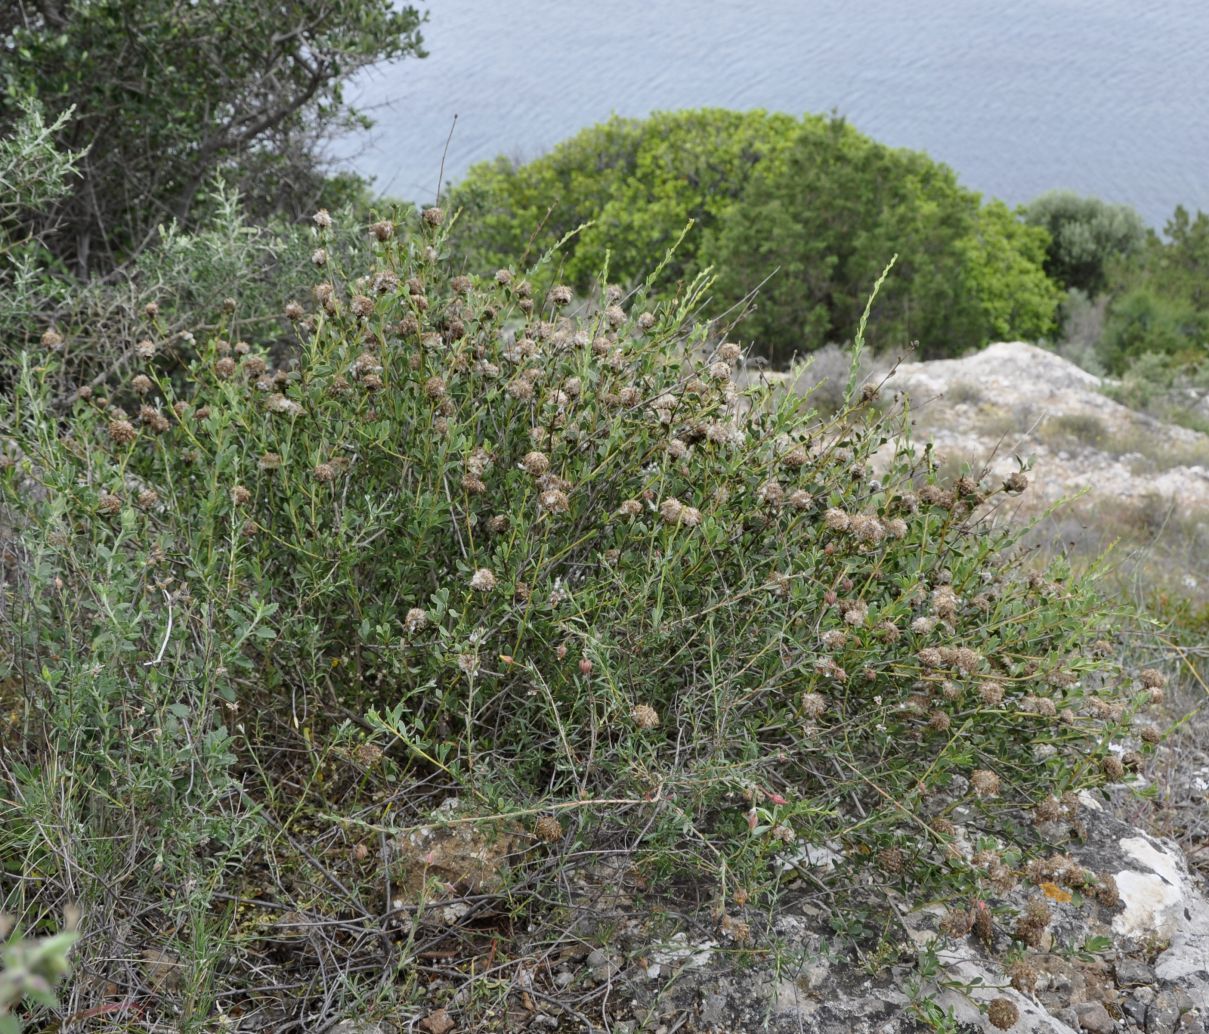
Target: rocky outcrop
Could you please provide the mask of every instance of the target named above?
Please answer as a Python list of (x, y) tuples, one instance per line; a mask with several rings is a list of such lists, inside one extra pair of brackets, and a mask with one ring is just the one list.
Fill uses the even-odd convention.
[(1051, 501), (1082, 490), (1117, 499), (1140, 499), (1153, 496), (1178, 499), (1184, 507), (1209, 507), (1209, 435), (1160, 422), (1117, 403), (1103, 393), (1102, 380), (1054, 354), (1022, 342), (992, 344), (978, 353), (959, 359), (900, 364), (882, 389), (908, 396), (919, 440), (932, 440), (941, 456), (986, 467), (996, 476), (1019, 468), (1017, 456), (1033, 462), (1038, 497)]

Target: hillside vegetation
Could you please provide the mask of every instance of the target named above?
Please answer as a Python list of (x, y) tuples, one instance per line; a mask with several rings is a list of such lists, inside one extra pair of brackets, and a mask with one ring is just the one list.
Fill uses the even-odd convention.
[[(901, 905), (944, 905), (939, 940), (970, 937), (1016, 961), (1044, 942), (1050, 889), (1092, 910), (1121, 904), (1113, 874), (1055, 859), (1054, 826), (1077, 821), (1081, 789), (1131, 781), (1155, 748), (1165, 675), (1120, 646), (1122, 610), (1065, 560), (1030, 557), (1021, 529), (983, 515), (1037, 489), (1025, 470), (950, 470), (911, 437), (910, 414), (861, 370), (867, 351), (913, 339), (942, 354), (997, 336), (1045, 333), (1062, 291), (1044, 270), (1053, 234), (960, 187), (950, 171), (921, 155), (884, 148), (836, 120), (703, 111), (600, 126), (529, 167), (482, 167), (439, 208), (370, 201), (355, 189), (306, 215), (222, 184), (177, 193), (194, 130), (108, 64), (74, 88), (47, 54), (122, 25), (123, 5), (73, 3), (24, 14), (30, 94), (4, 100), (0, 175), (13, 192), (0, 206), (0, 926), (13, 941), (0, 956), (0, 1031), (109, 1021), (155, 1031), (330, 1029), (342, 1016), (388, 1018), (403, 1029), (515, 1029), (516, 1018), (605, 1015), (610, 977), (570, 989), (553, 976), (563, 954), (609, 941), (610, 930), (580, 925), (571, 903), (583, 889), (625, 881), (641, 913), (692, 917), (742, 965), (757, 958), (788, 893), (810, 900), (842, 946), (856, 945), (872, 971), (906, 951)], [(137, 190), (125, 219), (95, 221), (85, 199), (101, 174), (73, 119), (94, 117), (98, 83), (154, 147), (177, 140), (159, 190)], [(418, 47), (416, 16), (349, 1), (301, 58), (349, 47), (315, 88), (337, 105), (342, 69)], [(273, 29), (274, 7), (169, 3), (160, 22), (134, 25), (140, 60), (226, 32), (263, 30), (288, 50), (311, 23)], [(831, 405), (760, 376), (757, 350), (780, 356), (834, 339), (852, 340)], [(272, 134), (208, 167), (238, 180), (281, 166)], [(742, 334), (734, 319), (773, 268)], [(233, 69), (224, 104), (249, 99)]]

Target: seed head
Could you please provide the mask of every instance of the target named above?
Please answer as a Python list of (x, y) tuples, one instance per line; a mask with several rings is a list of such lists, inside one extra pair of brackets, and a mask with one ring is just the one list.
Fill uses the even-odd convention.
[(121, 511), (122, 503), (120, 497), (106, 491), (101, 493), (97, 508), (100, 513), (105, 516), (115, 516)]
[(708, 373), (711, 378), (720, 382), (731, 380), (732, 370), (729, 363), (720, 360), (711, 364), (708, 368)]
[(660, 515), (664, 522), (670, 524), (675, 524), (680, 521), (683, 508), (683, 504), (679, 500), (674, 497), (669, 497), (661, 503), (659, 509)]
[(237, 484), (233, 486), (230, 493), (233, 504), (238, 505), (244, 505), (250, 501), (252, 497), (252, 493), (245, 486)]
[(41, 338), (42, 345), (47, 349), (53, 351), (58, 351), (63, 347), (64, 340), (61, 334), (55, 328), (49, 328), (43, 334)]
[(820, 718), (825, 714), (827, 707), (826, 700), (821, 694), (810, 692), (805, 694), (802, 699), (802, 713), (807, 717), (811, 719), (816, 719)]
[(476, 570), (470, 581), (470, 586), (473, 590), (483, 592), (488, 592), (494, 589), (497, 583), (495, 575), (489, 569), (483, 568)]
[(513, 281), (513, 275), (511, 271), (504, 268), (499, 268), (495, 274), (495, 281), (502, 286), (507, 286)]
[(332, 220), (330, 214), (327, 209), (320, 209), (313, 214), (312, 219), (316, 227), (322, 230), (330, 229), (332, 225)]
[(159, 495), (154, 489), (146, 488), (138, 492), (137, 501), (137, 505), (143, 509), (150, 509), (157, 505), (159, 501)]
[(295, 301), (289, 301), (284, 308), (284, 313), (287, 319), (291, 321), (298, 321), (303, 317), (304, 313), (303, 307)]
[(640, 516), (643, 510), (641, 502), (636, 499), (628, 499), (623, 502), (618, 509), (618, 513), (622, 516), (632, 518)]
[(994, 772), (987, 770), (976, 770), (971, 774), (970, 783), (976, 795), (982, 798), (997, 796), (1000, 790), (1000, 779)]
[(311, 256), (312, 263), (317, 267), (322, 267), (326, 265), (328, 261), (328, 255), (326, 250), (322, 248), (315, 249)]
[(384, 242), (392, 238), (394, 233), (394, 227), (391, 222), (383, 220), (372, 224), (370, 228), (370, 232), (373, 237), (380, 242)]
[(543, 453), (539, 451), (531, 451), (524, 456), (521, 464), (524, 470), (532, 476), (539, 477), (548, 471), (550, 465), (548, 457)]
[(610, 305), (605, 312), (606, 319), (610, 327), (615, 329), (624, 323), (626, 319), (626, 315), (623, 309), (617, 305)]
[(426, 611), (417, 607), (413, 607), (408, 610), (404, 622), (404, 627), (409, 634), (413, 634), (427, 626), (428, 618)]
[(149, 319), (155, 319), (159, 312), (159, 307), (155, 300), (146, 304), (144, 308), (144, 312)]
[(655, 709), (646, 703), (639, 703), (633, 707), (630, 717), (639, 729), (648, 730), (657, 727), (660, 722), (659, 716)]
[(423, 221), (429, 226), (435, 228), (443, 224), (445, 216), (443, 210), (439, 207), (434, 206), (424, 210), (422, 214)]
[(569, 501), (565, 492), (553, 488), (542, 492), (539, 498), (539, 504), (543, 510), (553, 513), (566, 513), (569, 508)]
[(1002, 997), (997, 997), (989, 1004), (987, 1014), (988, 1020), (996, 1029), (1007, 1030), (1014, 1026), (1019, 1021), (1019, 1011), (1016, 1005), (1009, 999)]
[(1012, 493), (1020, 493), (1026, 490), (1029, 484), (1028, 479), (1023, 472), (1013, 472), (1003, 481), (1003, 486), (1006, 491)]
[(838, 532), (846, 531), (849, 527), (851, 522), (850, 516), (842, 509), (833, 507), (828, 509), (824, 514), (824, 525), (830, 530)]
[(313, 467), (313, 475), (316, 481), (323, 483), (328, 483), (334, 480), (337, 474), (336, 466), (326, 462), (322, 462)]
[(1144, 687), (1161, 689), (1165, 687), (1167, 683), (1167, 677), (1155, 669), (1144, 669), (1139, 674), (1140, 681)]
[(110, 419), (108, 426), (108, 433), (112, 441), (120, 445), (128, 445), (135, 441), (137, 434), (135, 427), (128, 419)]
[(365, 319), (372, 315), (374, 311), (374, 303), (373, 299), (365, 295), (358, 294), (352, 299), (351, 308), (354, 315), (359, 318)]
[(135, 344), (135, 351), (137, 356), (144, 359), (149, 359), (155, 356), (157, 349), (156, 343), (149, 339), (142, 339)]
[(534, 824), (534, 833), (538, 839), (546, 843), (555, 843), (561, 840), (564, 834), (563, 828), (560, 822), (552, 816), (545, 815), (539, 817)]
[(218, 359), (215, 365), (215, 372), (218, 377), (222, 379), (228, 379), (235, 373), (236, 367), (236, 361), (228, 355)]
[(170, 429), (170, 422), (162, 412), (153, 406), (143, 405), (140, 409), (140, 419), (142, 423), (155, 433), (163, 433)]
[(637, 324), (640, 330), (644, 332), (649, 331), (654, 325), (656, 321), (655, 316), (649, 312), (642, 312), (637, 319)]

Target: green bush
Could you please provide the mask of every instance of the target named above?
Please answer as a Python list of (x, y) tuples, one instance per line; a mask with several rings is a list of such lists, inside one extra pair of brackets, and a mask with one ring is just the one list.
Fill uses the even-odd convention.
[(1030, 225), (1043, 228), (1050, 234), (1045, 265), (1046, 272), (1065, 288), (1080, 290), (1093, 296), (1103, 290), (1107, 283), (1109, 268), (1113, 263), (1136, 253), (1147, 241), (1147, 229), (1140, 215), (1127, 205), (1111, 204), (1095, 198), (1082, 197), (1070, 191), (1054, 190), (1042, 195), (1024, 207), (1024, 219)]
[(1136, 359), (1148, 352), (1168, 355), (1174, 366), (1195, 366), (1209, 357), (1209, 234), (1209, 215), (1199, 212), (1193, 217), (1180, 206), (1165, 226), (1165, 239), (1151, 233), (1141, 251), (1111, 267), (1112, 296), (1099, 349), (1105, 364), (1113, 374), (1120, 374)]
[(48, 110), (57, 149), (78, 155), (75, 175), (62, 194), (24, 214), (27, 236), (42, 240), (64, 267), (83, 279), (90, 273), (106, 275), (130, 260), (154, 239), (158, 225), (174, 221), (189, 227), (204, 217), (207, 187), (218, 174), (240, 189), (257, 215), (299, 216), (317, 202), (334, 202), (329, 188), (347, 192), (348, 180), (328, 184), (321, 151), (324, 139), (366, 121), (344, 101), (344, 86), (355, 73), (382, 60), (424, 55), (419, 29), (424, 17), (411, 5), (396, 7), (386, 0), (334, 0), (319, 7), (307, 0), (228, 3), (217, 0), (66, 0), (51, 4), (0, 5), (0, 39), (4, 40), (4, 59), (0, 67), (0, 136), (11, 134), (31, 97)]
[(751, 293), (759, 290), (745, 328), (764, 353), (782, 360), (830, 342), (851, 341), (870, 286), (890, 253), (900, 253), (902, 265), (872, 313), (867, 330), (870, 344), (904, 347), (916, 338), (928, 354), (955, 354), (998, 337), (1040, 337), (1050, 329), (1059, 294), (1043, 273), (1045, 231), (1023, 226), (1001, 203), (981, 206), (977, 195), (960, 187), (952, 171), (918, 153), (885, 148), (836, 119), (708, 110), (653, 114), (648, 120), (614, 120), (584, 131), (536, 161), (517, 167), (502, 159), (476, 167), (449, 194), (448, 205), (465, 213), (453, 236), (459, 252), (471, 266), (503, 265), (538, 256), (568, 236), (563, 274), (582, 292), (607, 261), (611, 277), (631, 285), (645, 280), (652, 263), (680, 239), (691, 219), (693, 227), (654, 283), (659, 292), (670, 292), (709, 265), (720, 271), (710, 312), (745, 308)]
[[(739, 384), (740, 351), (695, 319), (708, 279), (658, 303), (605, 288), (600, 305), (574, 308), (569, 287), (536, 297), (522, 274), (455, 275), (440, 212), (430, 209), (416, 227), (379, 222), (343, 267), (334, 248), (307, 310), (290, 307), (299, 332), (292, 354), (232, 340), (220, 324), (184, 369), (150, 352), (112, 384), (80, 393), (66, 415), (53, 410), (62, 359), (56, 351), (25, 350), (0, 419), (4, 442), (3, 498), (21, 561), (0, 621), (4, 684), (21, 686), (19, 787), (0, 817), (0, 859), (31, 874), (1, 904), (19, 915), (72, 886), (85, 897), (84, 964), (101, 977), (124, 962), (87, 933), (112, 925), (121, 901), (142, 902), (153, 884), (189, 889), (151, 907), (191, 950), (170, 1008), (183, 1029), (200, 1029), (212, 1014), (216, 981), (235, 955), (212, 945), (235, 920), (220, 896), (276, 870), (264, 855), (304, 816), (389, 833), (407, 820), (408, 793), (454, 793), (483, 821), (531, 822), (536, 837), (626, 844), (653, 879), (700, 879), (768, 900), (806, 863), (802, 845), (832, 845), (851, 861), (831, 879), (868, 902), (871, 884), (919, 898), (964, 894), (1027, 848), (1018, 812), (1121, 773), (1107, 746), (1123, 734), (1132, 700), (1096, 642), (1108, 620), (1090, 586), (1062, 569), (1024, 574), (1010, 536), (972, 518), (988, 496), (1025, 487), (1022, 474), (1000, 489), (967, 476), (943, 486), (903, 443), (902, 415), (873, 407), (876, 391), (854, 382), (836, 416), (821, 421), (798, 394)], [(323, 764), (299, 777), (297, 755), (326, 757), (332, 743), (388, 756), (386, 768), (363, 767), (338, 795)], [(969, 807), (993, 852), (972, 865), (954, 848), (948, 814)], [(382, 877), (325, 856), (320, 886), (377, 895)], [(369, 916), (361, 938), (376, 952), (381, 927)], [(317, 215), (316, 247), (337, 231)], [(396, 818), (379, 819), (387, 795)]]

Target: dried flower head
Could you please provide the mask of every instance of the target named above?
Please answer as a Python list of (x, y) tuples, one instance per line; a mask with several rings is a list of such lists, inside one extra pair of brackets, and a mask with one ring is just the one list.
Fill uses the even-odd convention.
[(337, 475), (337, 470), (334, 464), (326, 462), (319, 462), (313, 469), (313, 476), (315, 480), (321, 483), (328, 483), (334, 480)]
[(1026, 490), (1029, 484), (1028, 479), (1023, 472), (1013, 472), (1004, 480), (1003, 485), (1005, 491), (1012, 493), (1020, 493)]
[(112, 441), (120, 445), (128, 445), (135, 441), (137, 434), (135, 427), (128, 419), (111, 419), (108, 424), (108, 433)]
[(236, 484), (230, 491), (232, 502), (236, 505), (244, 505), (251, 500), (252, 494), (249, 489), (242, 485)]
[(142, 339), (135, 344), (135, 352), (137, 356), (143, 359), (150, 359), (154, 357), (158, 348), (155, 343), (149, 339)]
[(650, 330), (654, 325), (656, 321), (655, 316), (649, 312), (642, 312), (637, 319), (637, 325), (641, 331), (645, 332)]
[(41, 343), (44, 348), (53, 351), (57, 351), (61, 349), (64, 343), (62, 335), (54, 328), (50, 328), (45, 331), (41, 337)]
[(631, 718), (638, 728), (646, 730), (653, 729), (659, 725), (659, 716), (655, 709), (647, 704), (641, 703), (634, 706), (631, 712)]
[(486, 568), (478, 568), (470, 579), (470, 586), (472, 590), (483, 592), (488, 592), (494, 589), (497, 583), (496, 578), (493, 572)]
[(569, 508), (569, 499), (565, 492), (552, 488), (541, 493), (539, 497), (539, 506), (545, 511), (552, 513), (566, 513)]
[(573, 298), (573, 293), (570, 287), (565, 285), (556, 285), (550, 289), (548, 296), (548, 301), (552, 304), (558, 306), (564, 306), (570, 303)]
[(990, 770), (975, 770), (970, 777), (970, 784), (977, 796), (984, 798), (996, 796), (1000, 791), (1000, 781), (998, 776)]
[(297, 301), (289, 301), (284, 308), (284, 314), (286, 318), (292, 321), (300, 320), (304, 316), (305, 312), (302, 306)]
[(495, 272), (495, 281), (502, 286), (507, 286), (513, 281), (513, 274), (509, 269), (501, 268)]
[(562, 825), (554, 816), (543, 815), (536, 820), (534, 826), (534, 834), (541, 841), (547, 843), (555, 843), (561, 840), (564, 834)]
[(809, 692), (803, 695), (801, 709), (804, 716), (811, 719), (821, 718), (827, 710), (827, 705), (825, 697), (815, 692)]
[(738, 344), (731, 342), (726, 342), (720, 346), (718, 354), (721, 359), (729, 363), (735, 363), (742, 357), (742, 349)]
[(824, 514), (824, 524), (829, 530), (839, 532), (846, 531), (850, 524), (850, 516), (842, 509), (833, 507), (828, 509)]
[(234, 359), (229, 356), (224, 356), (215, 362), (215, 372), (218, 377), (222, 379), (229, 379), (236, 372), (236, 363)]
[(383, 219), (371, 225), (370, 229), (370, 233), (374, 238), (380, 242), (384, 242), (392, 238), (394, 234), (394, 227), (392, 223)]
[(522, 460), (521, 465), (526, 472), (532, 476), (539, 477), (545, 474), (549, 470), (550, 464), (548, 457), (543, 453), (535, 450), (526, 454)]
[(140, 421), (153, 432), (161, 434), (170, 429), (170, 422), (162, 411), (152, 406), (144, 405), (140, 407)]
[(988, 1006), (987, 1017), (991, 1025), (1001, 1030), (1007, 1030), (1014, 1026), (1019, 1020), (1019, 1009), (1011, 1000), (1004, 997), (995, 997)]
[(160, 499), (159, 494), (153, 489), (145, 488), (139, 491), (136, 501), (138, 506), (143, 509), (149, 509), (158, 505)]
[(444, 213), (442, 209), (436, 206), (427, 208), (423, 211), (422, 216), (424, 223), (431, 227), (436, 228), (443, 224), (444, 220)]
[(122, 503), (120, 497), (107, 491), (103, 491), (100, 496), (97, 508), (100, 513), (105, 516), (115, 516), (121, 511)]
[(330, 229), (332, 225), (332, 220), (330, 214), (327, 209), (320, 209), (313, 214), (312, 219), (315, 226), (322, 230)]

